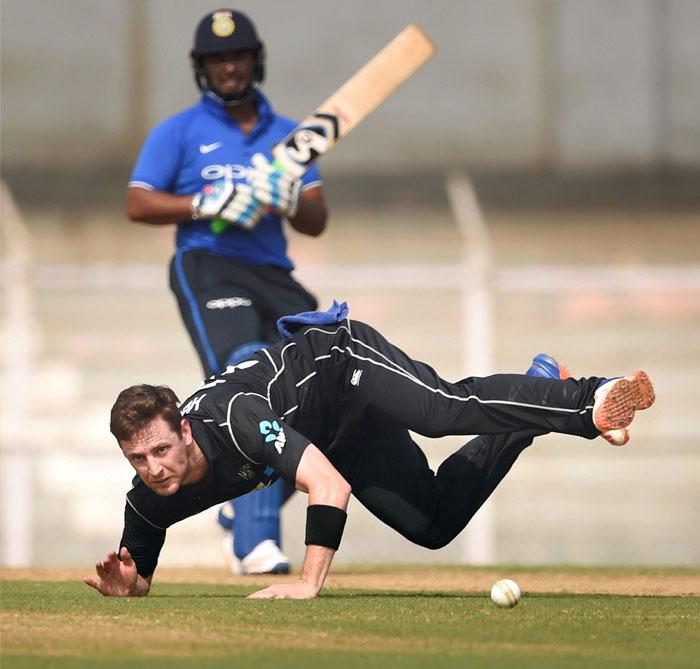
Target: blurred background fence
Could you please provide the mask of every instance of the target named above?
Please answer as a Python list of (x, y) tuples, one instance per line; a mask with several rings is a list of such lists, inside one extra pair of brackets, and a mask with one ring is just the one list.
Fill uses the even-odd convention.
[[(485, 509), (457, 542), (437, 553), (413, 547), (354, 505), (339, 561), (373, 561), (646, 563), (697, 564), (700, 560), (700, 441), (694, 389), (700, 372), (700, 86), (698, 79), (700, 4), (692, 0), (503, 0), (444, 3), (361, 1), (341, 11), (332, 2), (237, 3), (255, 19), (269, 50), (269, 76), (265, 89), (280, 112), (301, 118), (408, 22), (418, 22), (440, 46), (438, 55), (321, 164), (332, 216), (328, 232), (318, 240), (289, 234), (298, 276), (326, 303), (332, 298), (348, 299), (354, 317), (371, 322), (412, 355), (432, 363), (448, 378), (494, 371), (524, 370), (541, 349), (559, 355), (578, 375), (618, 373), (644, 366), (657, 382), (658, 404), (636, 421), (632, 445), (624, 449), (549, 435), (527, 451)], [(66, 0), (62, 3), (2, 0), (2, 177), (9, 187), (2, 195), (2, 379), (0, 401), (1, 561), (6, 564), (88, 563), (117, 542), (130, 471), (107, 430), (109, 408), (118, 390), (139, 381), (168, 383), (182, 396), (197, 384), (201, 372), (166, 286), (173, 231), (128, 224), (122, 210), (124, 187), (140, 144), (151, 125), (197, 99), (186, 55), (195, 23), (212, 4), (167, 0)], [(174, 527), (162, 562), (219, 564), (218, 536), (212, 513)], [(293, 559), (300, 560), (303, 499), (298, 495), (285, 514), (284, 541)], [(421, 441), (436, 465), (462, 441)]]
[[(302, 118), (410, 21), (418, 22), (439, 45), (440, 53), (346, 141), (324, 160), (323, 170), (336, 197), (393, 174), (391, 195), (417, 192), (422, 198), (442, 199), (439, 184), (446, 169), (467, 167), (476, 174), (481, 198), (539, 199), (546, 204), (572, 200), (562, 186), (588, 184), (587, 198), (660, 198), (665, 184), (667, 202), (697, 198), (696, 183), (688, 177), (700, 167), (700, 86), (698, 82), (700, 8), (695, 0), (475, 0), (429, 3), (417, 0), (357, 0), (350, 9), (317, 0), (255, 2), (244, 0), (236, 6), (252, 15), (267, 46), (268, 73), (265, 89), (280, 113)], [(2, 167), (20, 201), (46, 198), (69, 207), (86, 200), (120, 202), (124, 182), (143, 138), (152, 125), (197, 99), (187, 54), (196, 22), (214, 6), (203, 0), (2, 0)], [(621, 192), (632, 176), (645, 177), (645, 188)], [(374, 193), (386, 193), (386, 188), (374, 186)]]

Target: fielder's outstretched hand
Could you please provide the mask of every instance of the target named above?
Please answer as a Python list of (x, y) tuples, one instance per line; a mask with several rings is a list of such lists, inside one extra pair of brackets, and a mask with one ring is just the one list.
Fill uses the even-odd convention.
[(234, 183), (228, 179), (219, 179), (209, 184), (198, 194), (193, 199), (192, 207), (194, 218), (199, 219), (212, 219), (212, 229), (218, 233), (223, 231), (229, 223), (248, 230), (254, 228), (265, 213), (266, 205), (256, 198), (250, 185), (243, 183)]
[(290, 173), (271, 164), (263, 154), (257, 153), (252, 158), (253, 169), (248, 176), (256, 199), (263, 203), (280, 215), (289, 218), (294, 218), (298, 211), (302, 181)]
[(88, 576), (83, 579), (87, 585), (99, 591), (102, 595), (120, 597), (146, 595), (150, 586), (145, 580), (138, 575), (136, 566), (127, 548), (123, 546), (120, 551), (121, 561), (114, 550), (108, 553), (106, 559), (96, 562), (96, 572), (99, 580)]
[(315, 598), (319, 590), (312, 585), (304, 581), (297, 581), (290, 584), (281, 584), (273, 585), (249, 595), (248, 598), (253, 599), (282, 599), (286, 598), (295, 599), (308, 599)]

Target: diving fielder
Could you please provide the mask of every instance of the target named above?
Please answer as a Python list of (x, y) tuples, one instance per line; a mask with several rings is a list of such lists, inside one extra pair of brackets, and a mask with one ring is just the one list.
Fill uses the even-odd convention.
[[(126, 498), (124, 529), (119, 552), (113, 551), (96, 564), (98, 579), (86, 577), (85, 582), (106, 596), (140, 596), (148, 594), (168, 526), (230, 498), (270, 485), (280, 477), (308, 495), (305, 556), (298, 582), (274, 585), (250, 595), (254, 598), (313, 598), (320, 592), (343, 533), (348, 501), (351, 493), (378, 518), (416, 544), (433, 549), (446, 545), (461, 531), (512, 466), (521, 451), (538, 435), (556, 431), (590, 439), (612, 430), (626, 430), (636, 410), (648, 408), (654, 401), (653, 387), (644, 371), (617, 378), (565, 378), (554, 361), (554, 371), (542, 373), (537, 358), (530, 372), (539, 376), (505, 374), (448, 383), (426, 364), (411, 359), (370, 326), (349, 319), (346, 306), (335, 304), (326, 312), (313, 312), (281, 319), (278, 326), (287, 339), (208, 379), (179, 407), (174, 393), (165, 386), (135, 385), (121, 392), (111, 412), (111, 430), (137, 475)], [(424, 454), (410, 436), (409, 429), (429, 437), (464, 434), (482, 434), (449, 456), (433, 474)]]

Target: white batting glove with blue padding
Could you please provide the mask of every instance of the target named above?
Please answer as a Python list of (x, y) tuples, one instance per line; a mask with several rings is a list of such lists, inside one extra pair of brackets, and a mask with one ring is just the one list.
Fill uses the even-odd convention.
[(293, 218), (298, 212), (302, 181), (285, 170), (274, 165), (262, 153), (257, 153), (252, 158), (253, 168), (248, 176), (256, 198), (267, 205), (270, 209), (287, 218)]
[(194, 196), (192, 203), (192, 216), (193, 220), (202, 219), (212, 219), (212, 230), (218, 233), (222, 232), (230, 223), (245, 229), (253, 229), (265, 213), (266, 204), (256, 198), (250, 185), (243, 183), (234, 184), (231, 180), (221, 179), (208, 184), (199, 194)]

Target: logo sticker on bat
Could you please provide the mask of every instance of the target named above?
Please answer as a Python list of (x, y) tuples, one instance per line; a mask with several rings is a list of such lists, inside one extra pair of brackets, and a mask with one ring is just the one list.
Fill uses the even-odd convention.
[(320, 156), (324, 154), (332, 148), (339, 136), (339, 120), (336, 115), (327, 113), (316, 113), (308, 118), (281, 143), (281, 150), (287, 158), (297, 164), (306, 168)]

